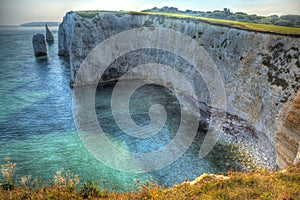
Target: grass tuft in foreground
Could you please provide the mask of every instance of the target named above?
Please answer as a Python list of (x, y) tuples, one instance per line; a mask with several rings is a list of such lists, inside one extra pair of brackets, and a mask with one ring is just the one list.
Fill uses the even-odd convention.
[[(0, 199), (159, 199), (163, 200), (168, 199), (223, 199), (252, 199), (262, 199), (266, 200), (273, 199), (299, 199), (300, 195), (300, 163), (290, 166), (286, 170), (279, 172), (274, 172), (262, 170), (248, 173), (234, 172), (229, 172), (228, 176), (214, 175), (203, 175), (192, 182), (185, 182), (172, 188), (167, 189), (154, 183), (147, 183), (143, 184), (137, 183), (138, 190), (132, 192), (120, 193), (114, 188), (101, 190), (96, 182), (88, 181), (81, 186), (79, 186), (79, 178), (75, 175), (69, 172), (57, 172), (51, 184), (46, 185), (37, 180), (31, 181), (29, 177), (22, 177), (19, 186), (16, 179), (13, 183), (15, 165), (8, 160), (8, 163), (2, 165), (2, 175), (5, 179), (1, 180)], [(8, 183), (14, 187), (6, 187)]]

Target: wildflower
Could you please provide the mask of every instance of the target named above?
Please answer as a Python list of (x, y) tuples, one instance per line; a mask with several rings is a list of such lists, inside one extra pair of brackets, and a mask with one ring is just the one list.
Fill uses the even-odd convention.
[(57, 171), (56, 173), (59, 178), (61, 175), (61, 171)]
[(80, 181), (78, 176), (76, 175), (74, 176), (75, 184), (76, 185), (78, 185)]
[(25, 185), (26, 185), (28, 180), (27, 177), (21, 177), (21, 183)]
[(69, 186), (71, 186), (71, 188), (74, 184), (73, 180), (71, 178), (69, 181)]

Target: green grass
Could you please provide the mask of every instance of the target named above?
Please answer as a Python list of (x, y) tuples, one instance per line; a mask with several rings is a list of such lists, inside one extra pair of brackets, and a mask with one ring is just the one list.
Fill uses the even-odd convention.
[(229, 27), (242, 29), (252, 31), (263, 32), (280, 34), (285, 35), (291, 35), (300, 36), (300, 28), (290, 27), (279, 26), (263, 24), (252, 23), (246, 22), (242, 22), (227, 20), (216, 19), (208, 18), (193, 16), (179, 14), (167, 13), (146, 12), (139, 12), (133, 11), (131, 12), (125, 12), (125, 13), (137, 15), (152, 15), (163, 16), (172, 18), (187, 19), (197, 20), (211, 24), (215, 25), (219, 25)]
[[(300, 28), (290, 27), (279, 26), (263, 24), (252, 23), (246, 22), (242, 22), (227, 20), (216, 19), (208, 18), (179, 14), (169, 13), (149, 12), (127, 11), (119, 11), (119, 13), (129, 14), (136, 15), (149, 15), (162, 16), (170, 18), (187, 19), (196, 20), (215, 25), (224, 26), (228, 27), (241, 29), (251, 31), (262, 32), (278, 34), (285, 35), (297, 36), (300, 37)], [(77, 14), (83, 17), (89, 18), (93, 18), (94, 17), (100, 12), (107, 12), (105, 11), (76, 11)]]
[(93, 18), (97, 15), (100, 14), (98, 13), (102, 11), (96, 10), (92, 11), (76, 11), (75, 13), (80, 16), (86, 18)]

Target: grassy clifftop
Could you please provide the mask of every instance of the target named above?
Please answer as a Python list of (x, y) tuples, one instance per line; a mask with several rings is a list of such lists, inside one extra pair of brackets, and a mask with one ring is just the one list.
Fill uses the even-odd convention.
[[(126, 11), (120, 11), (119, 13), (129, 14), (136, 15), (151, 15), (162, 16), (171, 18), (186, 19), (198, 20), (207, 23), (214, 25), (223, 26), (251, 31), (261, 32), (268, 33), (293, 36), (300, 37), (300, 28), (290, 27), (261, 24), (245, 22), (234, 21), (230, 20), (226, 20), (207, 18), (187, 15), (181, 14), (168, 13), (150, 12), (146, 12)], [(83, 17), (89, 18), (93, 18), (94, 17), (101, 12), (107, 12), (105, 11), (76, 11), (75, 13)]]
[(291, 27), (277, 26), (273, 25), (259, 24), (246, 22), (242, 22), (227, 20), (216, 19), (200, 17), (186, 15), (180, 14), (167, 13), (147, 12), (128, 12), (126, 13), (135, 14), (142, 14), (155, 15), (169, 17), (185, 19), (192, 19), (197, 20), (211, 24), (216, 25), (224, 26), (228, 27), (237, 28), (245, 30), (261, 32), (272, 33), (280, 34), (285, 35), (290, 35), (299, 36), (300, 38), (300, 28)]

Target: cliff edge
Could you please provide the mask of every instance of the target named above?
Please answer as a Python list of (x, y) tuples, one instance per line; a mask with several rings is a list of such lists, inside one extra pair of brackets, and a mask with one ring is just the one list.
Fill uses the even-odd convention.
[[(116, 12), (95, 12), (90, 15), (84, 15), (74, 12), (67, 13), (59, 27), (59, 55), (70, 57), (71, 74), (71, 81), (74, 81), (80, 65), (87, 55), (100, 43), (111, 36), (126, 30), (143, 27), (161, 27), (178, 31), (192, 38), (209, 53), (221, 73), (226, 91), (228, 108), (226, 122), (221, 132), (234, 144), (250, 152), (255, 162), (260, 163), (260, 167), (276, 168), (275, 161), (280, 168), (284, 168), (294, 162), (299, 154), (300, 134), (300, 109), (299, 105), (300, 97), (300, 38), (296, 37), (243, 30), (230, 27), (213, 25), (199, 20), (163, 16)], [(137, 64), (153, 62), (166, 64), (183, 73), (190, 80), (193, 87), (201, 93), (199, 101), (209, 105), (209, 93), (205, 90), (206, 86), (200, 75), (196, 73), (180, 59), (173, 55), (166, 53), (162, 55), (152, 50), (132, 52), (133, 59), (123, 56), (112, 64), (102, 77), (103, 81), (116, 80), (132, 66), (137, 66)]]

